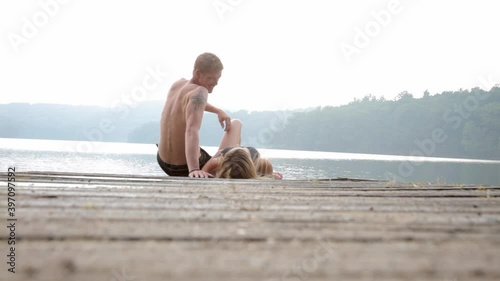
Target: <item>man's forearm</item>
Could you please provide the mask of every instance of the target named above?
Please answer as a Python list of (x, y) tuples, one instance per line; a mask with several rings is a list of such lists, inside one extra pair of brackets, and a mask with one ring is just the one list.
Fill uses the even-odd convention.
[(185, 141), (185, 149), (186, 159), (189, 171), (190, 172), (195, 169), (199, 169), (199, 159), (198, 155), (199, 151), (199, 134), (196, 132), (186, 132)]
[(208, 103), (207, 102), (205, 109), (206, 112), (209, 112), (217, 114), (220, 112), (220, 109)]

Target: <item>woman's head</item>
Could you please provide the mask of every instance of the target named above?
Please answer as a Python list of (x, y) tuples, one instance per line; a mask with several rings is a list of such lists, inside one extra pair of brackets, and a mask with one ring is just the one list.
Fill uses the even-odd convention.
[(261, 158), (259, 157), (255, 163), (256, 171), (256, 172), (259, 177), (272, 177), (273, 175), (273, 168), (272, 164), (270, 160), (265, 158)]
[(239, 147), (235, 147), (222, 154), (217, 168), (216, 177), (221, 178), (251, 179), (257, 178), (256, 168), (253, 162), (250, 154), (248, 149), (243, 148)]

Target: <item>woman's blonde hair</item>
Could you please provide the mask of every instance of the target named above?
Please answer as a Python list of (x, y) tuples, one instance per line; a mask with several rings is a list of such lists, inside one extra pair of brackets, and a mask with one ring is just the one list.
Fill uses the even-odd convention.
[(268, 159), (259, 157), (255, 162), (256, 172), (259, 177), (272, 177), (273, 175), (273, 167), (271, 161)]
[(256, 172), (256, 168), (253, 162), (250, 154), (248, 150), (240, 147), (236, 147), (231, 149), (223, 155), (220, 156), (221, 158), (218, 164), (216, 175), (217, 178), (223, 178), (246, 179), (254, 179), (258, 177)]

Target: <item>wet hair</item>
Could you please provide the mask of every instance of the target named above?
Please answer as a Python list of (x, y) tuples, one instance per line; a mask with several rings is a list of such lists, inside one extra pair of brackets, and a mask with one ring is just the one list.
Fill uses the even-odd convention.
[(215, 176), (218, 178), (246, 179), (254, 179), (258, 177), (256, 172), (256, 168), (253, 162), (250, 154), (248, 150), (240, 147), (236, 147), (231, 149), (222, 155), (221, 154), (221, 159), (218, 164), (217, 171)]
[(194, 70), (198, 70), (204, 73), (215, 71), (222, 71), (223, 69), (223, 65), (221, 61), (215, 54), (211, 53), (204, 53), (200, 55), (199, 55), (196, 60), (194, 66)]

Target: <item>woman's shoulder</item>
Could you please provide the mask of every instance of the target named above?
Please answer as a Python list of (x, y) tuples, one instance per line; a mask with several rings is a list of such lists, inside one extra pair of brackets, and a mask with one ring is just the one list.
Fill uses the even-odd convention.
[(251, 146), (244, 146), (245, 148), (249, 150), (251, 157), (254, 161), (261, 156), (260, 155), (260, 154), (256, 148)]

